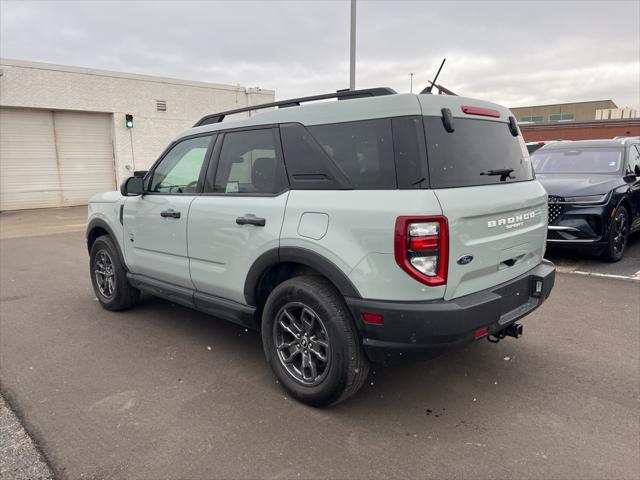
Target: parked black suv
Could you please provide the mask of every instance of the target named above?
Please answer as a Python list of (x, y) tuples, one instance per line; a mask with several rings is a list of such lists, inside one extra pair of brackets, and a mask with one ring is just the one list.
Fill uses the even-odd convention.
[(537, 177), (549, 194), (549, 223), (547, 240), (550, 246), (565, 247), (591, 251), (610, 261), (618, 261), (623, 257), (629, 233), (640, 230), (640, 137), (605, 140), (566, 141), (552, 144), (538, 150), (532, 156), (532, 161)]

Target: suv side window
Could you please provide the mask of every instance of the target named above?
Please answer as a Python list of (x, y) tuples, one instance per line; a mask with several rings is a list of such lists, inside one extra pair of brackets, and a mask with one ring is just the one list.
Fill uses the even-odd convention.
[(391, 119), (375, 119), (362, 121), (312, 126), (306, 127), (309, 131), (350, 181), (354, 189), (396, 189), (396, 175), (394, 162), (393, 141), (391, 127)]
[(217, 167), (214, 185), (214, 192), (232, 194), (275, 194), (283, 191), (287, 186), (284, 168), (273, 128), (269, 128), (225, 133)]
[(640, 175), (640, 150), (637, 145), (632, 145), (629, 150), (629, 157), (627, 173), (631, 173), (633, 174)]
[(149, 190), (156, 193), (187, 194), (192, 194), (196, 192), (199, 177), (212, 137), (210, 135), (187, 139), (175, 145), (164, 157), (154, 170)]

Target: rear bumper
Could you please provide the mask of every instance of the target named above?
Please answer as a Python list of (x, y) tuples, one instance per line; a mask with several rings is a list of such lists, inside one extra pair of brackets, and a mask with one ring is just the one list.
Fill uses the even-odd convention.
[[(347, 303), (355, 319), (362, 338), (365, 351), (370, 360), (383, 363), (393, 361), (395, 356), (406, 357), (416, 353), (424, 353), (472, 341), (476, 330), (489, 326), (489, 335), (500, 331), (534, 310), (548, 298), (555, 282), (555, 267), (551, 262), (544, 260), (537, 267), (510, 281), (485, 290), (449, 301), (442, 300), (425, 302), (395, 302), (348, 298)], [(384, 325), (375, 325), (364, 323), (362, 315), (365, 311), (380, 314), (384, 317)], [(534, 287), (537, 280), (542, 281), (542, 291), (538, 294), (534, 293)]]

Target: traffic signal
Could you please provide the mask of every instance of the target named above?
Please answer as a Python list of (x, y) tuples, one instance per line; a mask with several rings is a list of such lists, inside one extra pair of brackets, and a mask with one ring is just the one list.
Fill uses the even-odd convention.
[(126, 114), (126, 120), (125, 124), (126, 128), (133, 128), (133, 115), (129, 114)]

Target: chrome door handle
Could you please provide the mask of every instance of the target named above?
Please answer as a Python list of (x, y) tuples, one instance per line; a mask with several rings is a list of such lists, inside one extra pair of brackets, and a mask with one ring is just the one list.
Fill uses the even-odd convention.
[(266, 223), (266, 218), (259, 218), (254, 215), (250, 214), (246, 214), (245, 216), (236, 218), (236, 223), (239, 225), (247, 225), (247, 224), (264, 227)]
[(172, 209), (167, 209), (169, 210), (162, 211), (160, 214), (161, 217), (166, 218), (174, 218), (179, 219), (181, 216), (181, 212), (177, 211), (175, 211)]

